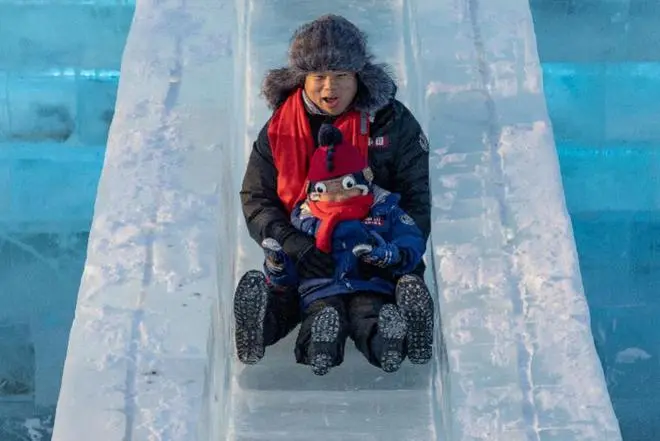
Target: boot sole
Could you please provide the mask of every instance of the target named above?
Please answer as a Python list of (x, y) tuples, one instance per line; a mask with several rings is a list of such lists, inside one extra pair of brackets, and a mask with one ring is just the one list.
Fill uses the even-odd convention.
[(407, 355), (412, 364), (425, 364), (429, 362), (432, 356), (434, 319), (433, 302), (429, 292), (423, 281), (417, 277), (411, 275), (401, 276), (397, 285), (396, 292), (397, 303), (400, 311), (407, 325)]
[(333, 367), (333, 355), (336, 351), (336, 343), (339, 336), (340, 321), (338, 311), (332, 307), (326, 307), (318, 313), (312, 324), (311, 332), (310, 360), (312, 367), (313, 373), (320, 376), (327, 374), (331, 367)]
[(385, 304), (382, 308), (379, 314), (378, 323), (378, 331), (381, 336), (383, 345), (380, 363), (383, 371), (390, 373), (398, 370), (403, 360), (403, 350), (405, 339), (407, 332), (407, 325), (396, 306), (392, 304)]
[(244, 274), (237, 286), (234, 299), (235, 331), (235, 342), (237, 354), (240, 361), (245, 364), (255, 364), (263, 358), (265, 352), (263, 331), (269, 292), (265, 277), (260, 271), (252, 270)]

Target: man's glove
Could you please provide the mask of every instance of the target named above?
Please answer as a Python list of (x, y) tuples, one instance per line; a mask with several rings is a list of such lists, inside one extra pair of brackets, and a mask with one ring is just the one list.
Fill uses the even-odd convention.
[(289, 259), (288, 257), (278, 242), (275, 239), (267, 238), (263, 240), (261, 244), (265, 254), (265, 266), (267, 271), (275, 275), (280, 275), (284, 273)]
[(278, 242), (272, 238), (267, 238), (262, 241), (261, 245), (265, 253), (264, 270), (267, 276), (267, 282), (274, 291), (285, 291), (290, 288), (298, 285), (296, 270), (292, 261), (286, 254)]
[(381, 268), (386, 268), (397, 264), (401, 262), (401, 254), (398, 247), (392, 243), (388, 243), (377, 233), (372, 231), (371, 234), (376, 240), (376, 246), (369, 244), (359, 244), (354, 247), (352, 251), (354, 255), (364, 262)]
[(317, 278), (333, 278), (335, 271), (335, 261), (332, 255), (320, 251), (316, 246), (315, 238), (298, 231), (295, 231), (288, 236), (281, 245), (287, 255), (295, 261), (297, 274), (302, 279)]

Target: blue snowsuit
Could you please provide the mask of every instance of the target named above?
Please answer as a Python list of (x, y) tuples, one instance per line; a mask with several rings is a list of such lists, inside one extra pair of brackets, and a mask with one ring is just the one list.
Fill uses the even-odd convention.
[[(394, 295), (395, 286), (392, 281), (377, 277), (365, 279), (359, 273), (359, 258), (354, 255), (352, 251), (357, 244), (370, 244), (378, 246), (374, 234), (378, 234), (387, 242), (393, 243), (399, 248), (401, 259), (400, 263), (387, 268), (394, 277), (413, 272), (425, 252), (426, 243), (420, 230), (409, 215), (398, 206), (400, 195), (374, 186), (375, 199), (368, 216), (362, 220), (352, 220), (339, 222), (333, 231), (332, 244), (332, 253), (336, 263), (334, 278), (319, 278), (298, 280), (290, 264), (286, 265), (287, 270), (285, 274), (272, 274), (265, 269), (269, 278), (274, 285), (299, 283), (299, 292), (303, 309), (316, 300), (342, 294), (350, 294), (362, 291), (367, 291)], [(320, 220), (311, 215), (303, 201), (296, 206), (291, 215), (292, 224), (301, 231), (314, 236), (320, 224)]]

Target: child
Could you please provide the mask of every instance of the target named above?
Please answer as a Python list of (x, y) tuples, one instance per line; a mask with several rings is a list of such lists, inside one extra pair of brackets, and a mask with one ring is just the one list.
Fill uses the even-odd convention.
[(399, 196), (372, 184), (372, 174), (365, 159), (355, 147), (343, 141), (339, 130), (327, 123), (319, 130), (319, 147), (312, 157), (309, 170), (307, 199), (297, 204), (292, 213), (292, 223), (298, 229), (315, 237), (317, 248), (334, 256), (337, 264), (335, 278), (298, 280), (292, 264), (277, 242), (267, 238), (262, 245), (267, 255), (264, 264), (265, 282), (271, 289), (284, 291), (298, 284), (302, 311), (302, 321), (296, 345), (296, 358), (299, 363), (312, 365), (314, 374), (325, 375), (331, 367), (340, 365), (343, 361), (345, 340), (349, 335), (369, 362), (387, 372), (397, 371), (406, 353), (412, 363), (426, 363), (431, 358), (433, 326), (433, 302), (424, 283), (418, 276), (409, 275), (419, 263), (425, 251), (425, 244), (420, 231), (410, 216), (397, 207)]

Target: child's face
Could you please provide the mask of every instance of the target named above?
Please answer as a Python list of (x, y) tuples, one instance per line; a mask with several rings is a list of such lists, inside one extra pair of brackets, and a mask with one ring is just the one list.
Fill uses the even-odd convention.
[(329, 180), (314, 183), (313, 188), (308, 197), (311, 201), (328, 202), (341, 202), (356, 196), (365, 195), (369, 192), (369, 188), (365, 185), (356, 183), (354, 175), (346, 175), (341, 177)]

